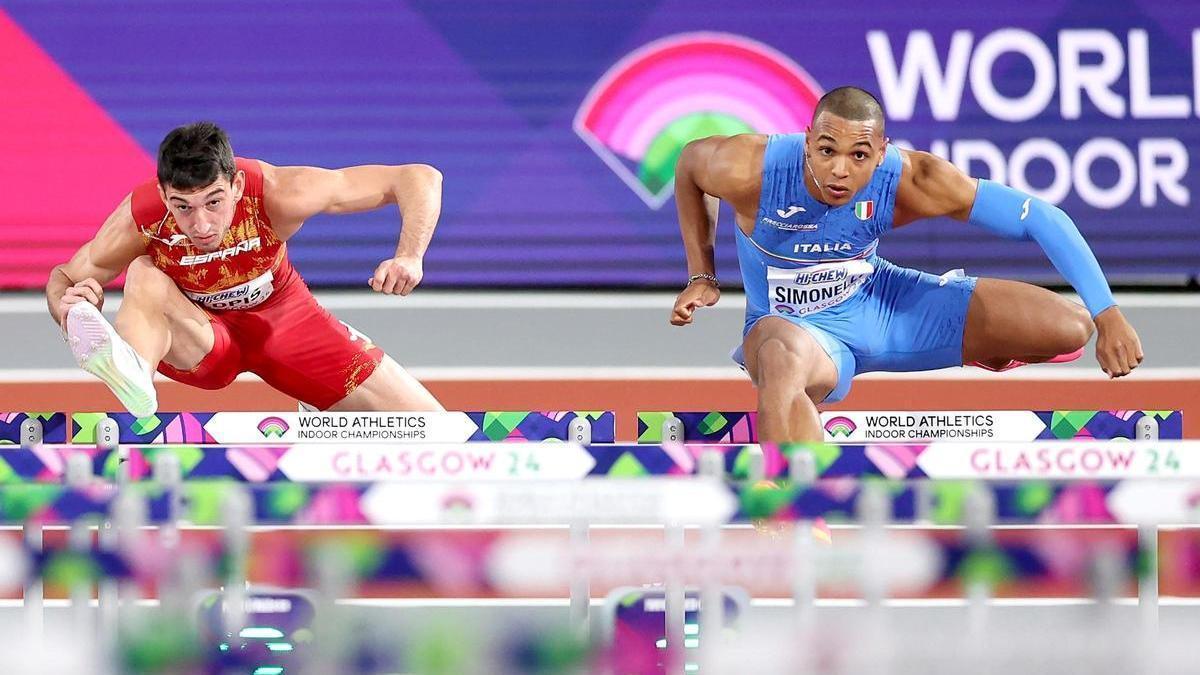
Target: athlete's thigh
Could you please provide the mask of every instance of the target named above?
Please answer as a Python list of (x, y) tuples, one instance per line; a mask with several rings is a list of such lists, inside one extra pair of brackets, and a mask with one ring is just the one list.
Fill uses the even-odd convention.
[(214, 349), (219, 345), (213, 320), (205, 311), (180, 294), (190, 309), (185, 309), (182, 304), (175, 308), (167, 316), (171, 338), (170, 347), (162, 360), (178, 368), (190, 369), (210, 358)]
[(743, 349), (746, 370), (754, 384), (761, 387), (772, 375), (761, 362), (760, 353), (764, 345), (771, 341), (777, 341), (789, 352), (795, 355), (802, 365), (805, 375), (806, 392), (819, 393), (818, 400), (822, 399), (838, 385), (839, 370), (829, 353), (812, 332), (786, 319), (776, 316), (767, 316), (758, 320), (744, 338)]
[(370, 377), (383, 357), (383, 352), (370, 339), (339, 321), (317, 303), (310, 294), (298, 294), (284, 298), (278, 303), (258, 312), (258, 323), (270, 327), (260, 333), (256, 330), (253, 338), (260, 342), (260, 349), (254, 354), (247, 353), (249, 368), (271, 386), (288, 395), (323, 410), (342, 400)]
[[(181, 358), (170, 353), (158, 364), (158, 372), (173, 380), (192, 386), (212, 390), (221, 389), (230, 384), (243, 369), (242, 347), (234, 338), (227, 322), (220, 317), (214, 316), (207, 321), (213, 338), (209, 347), (199, 359), (189, 355)], [(173, 351), (182, 343), (176, 341), (173, 345)]]
[(881, 261), (877, 278), (873, 280), (867, 301), (862, 303), (859, 317), (860, 343), (852, 342), (858, 359), (860, 372), (929, 370), (961, 364), (964, 329), (969, 306), (976, 283), (975, 278), (959, 274), (935, 275)]
[(1017, 281), (988, 278), (980, 278), (968, 309), (963, 345), (964, 360), (972, 361), (1001, 356), (1017, 357), (1031, 355), (1053, 356), (1078, 347), (1081, 337), (1085, 343), (1092, 329), (1090, 316), (1084, 308), (1047, 289)]
[(162, 360), (174, 368), (184, 370), (194, 369), (213, 349), (216, 338), (209, 314), (184, 294), (170, 277), (153, 265), (148, 255), (133, 260), (128, 269), (124, 287), (122, 307), (117, 316), (119, 331), (147, 330), (150, 325), (143, 318), (147, 312), (165, 317), (170, 338), (168, 350)]
[(389, 356), (385, 354), (370, 376), (345, 397), (330, 407), (329, 410), (356, 411), (440, 411), (444, 409), (434, 396), (417, 380)]

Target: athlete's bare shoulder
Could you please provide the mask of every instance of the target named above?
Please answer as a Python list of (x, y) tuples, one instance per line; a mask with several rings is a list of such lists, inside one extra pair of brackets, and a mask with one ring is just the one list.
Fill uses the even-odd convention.
[(897, 190), (894, 217), (895, 226), (900, 226), (922, 218), (947, 216), (960, 220), (966, 220), (974, 203), (976, 180), (946, 160), (926, 152), (913, 150), (900, 149), (902, 166), (900, 184)]
[(311, 166), (276, 166), (261, 160), (257, 160), (262, 172), (264, 192), (268, 203), (285, 209), (295, 202), (307, 202), (314, 192), (326, 188), (329, 183), (340, 178), (340, 171)]
[(257, 162), (262, 174), (263, 180), (264, 193), (267, 194), (276, 191), (279, 186), (280, 176), (280, 168), (262, 160), (253, 160)]
[(762, 162), (767, 142), (767, 136), (760, 134), (739, 134), (730, 136), (721, 137), (710, 161), (713, 170), (741, 182), (749, 180), (761, 181)]
[(108, 217), (90, 241), (84, 244), (61, 269), (74, 282), (92, 277), (103, 284), (111, 281), (124, 271), (132, 261), (146, 252), (145, 244), (133, 215), (131, 194), (127, 194)]
[(712, 136), (692, 141), (685, 148), (677, 168), (677, 179), (692, 179), (703, 192), (739, 206), (742, 201), (756, 203), (761, 186), (761, 172), (767, 137), (760, 134), (739, 134), (728, 136)]
[(257, 160), (262, 173), (264, 205), (276, 231), (285, 239), (291, 236), (309, 214), (300, 204), (304, 199), (302, 180), (304, 167), (276, 166), (261, 160)]
[(110, 214), (96, 234), (92, 241), (97, 253), (104, 252), (117, 253), (119, 258), (123, 258), (128, 253), (136, 252), (140, 255), (144, 248), (144, 243), (134, 214), (132, 193), (128, 193)]
[(313, 187), (313, 183), (331, 173), (329, 170), (310, 166), (276, 166), (261, 160), (257, 160), (263, 177), (263, 187), (268, 203), (284, 204), (303, 197), (305, 193)]

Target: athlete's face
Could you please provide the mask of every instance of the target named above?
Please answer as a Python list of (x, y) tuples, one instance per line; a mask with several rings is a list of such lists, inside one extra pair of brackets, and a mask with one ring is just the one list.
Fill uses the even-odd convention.
[(244, 191), (245, 177), (244, 172), (238, 171), (232, 181), (222, 176), (207, 186), (191, 191), (183, 191), (170, 186), (159, 185), (160, 195), (183, 233), (190, 239), (191, 243), (202, 251), (209, 252), (218, 250), (232, 223), (237, 203)]
[(883, 161), (887, 140), (875, 121), (851, 121), (822, 111), (807, 131), (805, 146), (809, 168), (805, 170), (805, 180), (811, 192), (821, 201), (832, 206), (840, 206), (848, 203), (858, 191), (867, 185), (874, 171)]

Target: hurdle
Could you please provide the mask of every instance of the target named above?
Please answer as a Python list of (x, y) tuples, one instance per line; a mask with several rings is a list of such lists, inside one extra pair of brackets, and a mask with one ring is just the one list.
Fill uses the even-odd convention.
[[(745, 494), (753, 485), (769, 476), (779, 478), (786, 475), (792, 487), (819, 483), (824, 477), (818, 469), (820, 449), (810, 450), (798, 446), (794, 448), (780, 448), (768, 446), (738, 446), (714, 447), (694, 446), (688, 450), (686, 457), (690, 457), (690, 463), (678, 455), (678, 449), (664, 447), (654, 448), (644, 445), (640, 447), (615, 445), (607, 446), (599, 445), (591, 455), (593, 460), (598, 465), (599, 460), (610, 461), (615, 454), (639, 451), (644, 465), (661, 468), (654, 462), (672, 460), (676, 473), (672, 474), (669, 469), (663, 469), (658, 475), (672, 475), (671, 481), (676, 483), (691, 480), (686, 477), (703, 473), (716, 474), (716, 467), (720, 467), (722, 475), (735, 455), (744, 456), (744, 460), (740, 464), (749, 488), (743, 488), (739, 494)], [(115, 486), (123, 482), (135, 482), (144, 481), (157, 475), (167, 477), (171, 475), (170, 458), (178, 460), (178, 456), (170, 452), (161, 452), (153, 457), (153, 470), (150, 474), (133, 475), (131, 471), (135, 462), (139, 457), (146, 458), (141, 449), (136, 446), (118, 446), (128, 453), (124, 461), (117, 455), (117, 465), (130, 474), (124, 480), (120, 469), (113, 477), (112, 481), (117, 492), (103, 512), (103, 516), (117, 520), (116, 504), (121, 493)], [(677, 609), (681, 606), (679, 590), (687, 579), (679, 576), (668, 594), (668, 613), (671, 617), (668, 623), (671, 634), (678, 639), (668, 639), (668, 646), (673, 642), (678, 645), (683, 645), (685, 639), (681, 615)], [(577, 531), (587, 532), (588, 522), (593, 519), (584, 517), (584, 513), (578, 511), (556, 515), (557, 522), (570, 527), (574, 524)], [(828, 512), (809, 509), (799, 498), (788, 503), (792, 511), (787, 517), (802, 520), (826, 514)], [(793, 579), (792, 583), (796, 589), (795, 600), (797, 612), (804, 611), (812, 603), (800, 601), (811, 596), (803, 588), (806, 584), (801, 580)], [(921, 518), (915, 509), (894, 509), (897, 502), (893, 501), (882, 510), (873, 513), (884, 513), (890, 508), (897, 512), (900, 520), (920, 522)], [(869, 605), (881, 607), (887, 594), (886, 586), (869, 588)], [(659, 524), (666, 526), (665, 532), (667, 537), (676, 537), (676, 532), (682, 533), (682, 527), (678, 519), (674, 520), (664, 518)], [(526, 496), (530, 491), (531, 484), (520, 482), (513, 482), (508, 487), (510, 495)], [(713, 591), (713, 585), (719, 583), (719, 579), (711, 578), (702, 585), (702, 592), (707, 589), (707, 597), (717, 597)], [(892, 520), (889, 516), (867, 518), (867, 514), (863, 514), (859, 519), (865, 524), (869, 521), (874, 524)], [(1186, 449), (1195, 450), (1189, 445), (1170, 445), (1169, 441), (1154, 446), (1158, 448), (1179, 448), (1179, 453)], [(719, 524), (709, 522), (704, 525), (704, 532), (716, 532), (718, 538), (721, 531)], [(179, 513), (167, 518), (159, 516), (154, 517), (155, 522), (176, 522)], [(1182, 477), (1194, 477), (1193, 468), (1184, 463)], [(537, 521), (536, 513), (524, 512), (522, 522)], [(227, 524), (226, 530), (244, 530), (244, 527), (238, 527), (235, 520), (231, 519)], [(645, 488), (666, 489), (669, 484), (646, 483)], [(256, 512), (254, 520), (270, 521), (272, 514), (261, 514)], [(915, 474), (909, 478), (937, 480), (937, 476)], [(572, 606), (577, 613), (577, 590), (572, 587)], [(1139, 600), (1147, 607), (1153, 606), (1140, 589)], [(380, 521), (387, 526), (402, 527), (409, 523)], [(218, 453), (225, 449), (218, 447), (205, 447), (204, 452)], [(1153, 526), (1136, 521), (1140, 531), (1144, 527), (1148, 530), (1156, 530)], [(913, 491), (930, 484), (925, 480), (914, 484)], [(845, 452), (856, 447), (868, 449), (873, 446), (840, 446)], [(586, 548), (587, 541), (573, 540), (574, 544), (581, 548)], [(570, 616), (573, 625), (579, 621), (579, 616), (572, 612)], [(577, 487), (579, 477), (563, 484)], [(798, 550), (804, 550), (803, 545), (794, 541), (793, 546)], [(985, 597), (982, 602), (975, 602), (978, 606), (987, 608)], [(555, 445), (546, 447), (547, 451), (563, 447)], [(598, 473), (594, 474), (588, 473), (593, 478), (609, 474)], [(870, 532), (875, 532), (883, 528), (873, 525)], [(1151, 618), (1148, 614), (1143, 625), (1148, 625)], [(612, 514), (598, 514), (602, 517), (613, 518)], [(444, 521), (437, 520), (431, 524), (448, 524)], [(994, 497), (1003, 493), (994, 491), (989, 493)], [(97, 457), (106, 450), (96, 449)], [(856, 495), (856, 500), (861, 499), (866, 493)], [(802, 532), (812, 532), (803, 528), (798, 532)], [(1084, 447), (1081, 443), (1073, 447)], [(494, 520), (491, 524), (502, 524)], [(678, 549), (671, 549), (678, 555)], [(277, 476), (276, 478), (288, 478), (285, 476)], [(111, 449), (106, 452), (113, 452), (117, 449)], [(420, 481), (412, 485), (421, 485)], [(43, 449), (50, 446), (43, 444)], [(73, 479), (78, 483), (78, 476)], [(80, 465), (77, 459), (74, 464)], [(70, 470), (65, 474), (73, 474)], [(70, 488), (64, 487), (64, 492)], [(1157, 591), (1156, 584), (1153, 591)], [(922, 450), (928, 449), (927, 445)], [(985, 522), (990, 519), (984, 518)]]
[[(224, 412), (159, 412), (150, 418), (140, 419), (121, 411), (72, 413), (66, 423), (66, 434), (72, 443), (95, 444), (99, 432), (115, 434), (114, 444), (158, 444), (236, 445), (310, 443), (453, 443), (499, 441), (567, 441), (584, 444), (615, 442), (615, 415), (611, 410), (587, 411), (458, 411), (409, 413), (360, 412), (356, 413), (248, 411)], [(50, 443), (67, 441), (46, 439)]]
[[(915, 442), (939, 440), (972, 442), (979, 441), (1010, 442), (1078, 438), (1142, 440), (1183, 438), (1183, 412), (1176, 410), (1043, 410), (941, 411), (828, 411), (820, 413), (825, 441), (837, 443)], [(665, 443), (676, 442), (722, 444), (757, 443), (757, 413), (750, 411), (643, 411), (637, 413), (639, 443)]]

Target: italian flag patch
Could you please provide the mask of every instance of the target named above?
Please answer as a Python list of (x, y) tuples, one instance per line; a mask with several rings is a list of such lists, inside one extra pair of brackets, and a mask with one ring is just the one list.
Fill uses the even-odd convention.
[(860, 201), (855, 203), (855, 215), (859, 220), (864, 221), (871, 219), (874, 213), (874, 205), (873, 200), (869, 200), (865, 201)]

